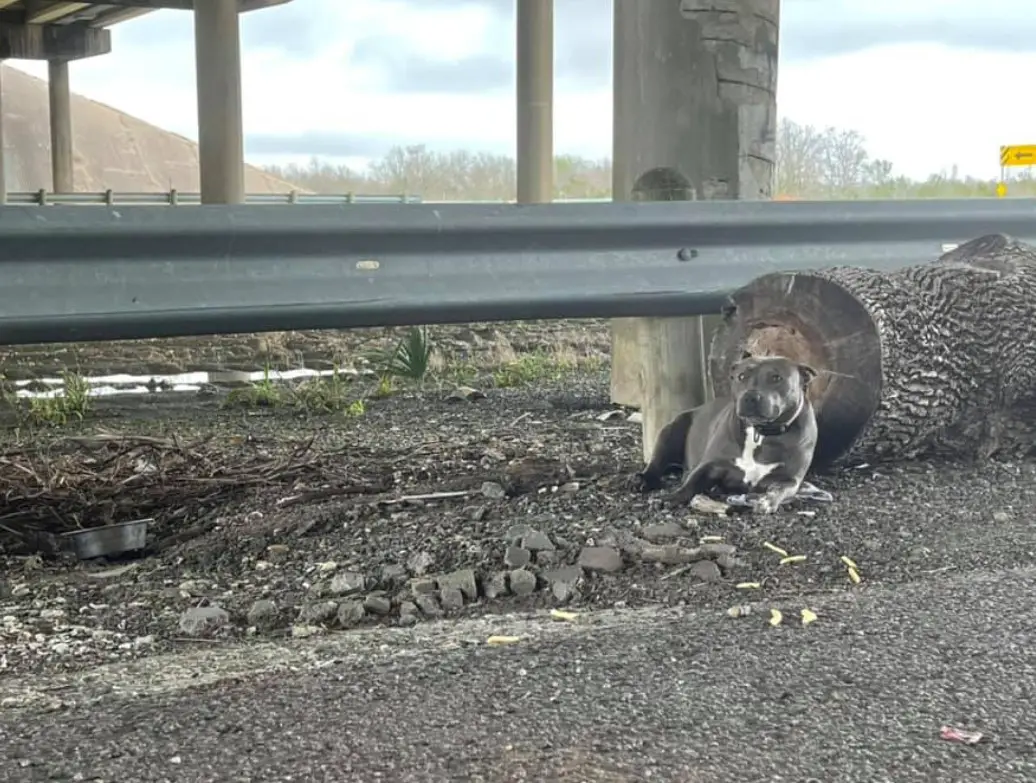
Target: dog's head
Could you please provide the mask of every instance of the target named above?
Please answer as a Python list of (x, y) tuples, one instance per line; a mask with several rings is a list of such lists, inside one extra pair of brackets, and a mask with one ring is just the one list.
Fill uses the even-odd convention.
[(734, 401), (737, 415), (749, 424), (755, 426), (791, 422), (805, 405), (807, 388), (817, 372), (809, 366), (796, 363), (784, 357), (753, 357), (747, 355), (731, 367), (731, 396)]

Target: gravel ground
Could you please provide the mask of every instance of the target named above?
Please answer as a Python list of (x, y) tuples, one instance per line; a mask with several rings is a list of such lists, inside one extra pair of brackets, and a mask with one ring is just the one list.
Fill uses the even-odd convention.
[[(1033, 681), (1026, 651), (1033, 643), (1028, 601), (1033, 586), (1035, 463), (915, 464), (861, 469), (813, 480), (836, 497), (832, 504), (792, 508), (770, 517), (724, 516), (668, 508), (659, 495), (639, 495), (628, 480), (639, 465), (639, 425), (609, 411), (606, 374), (572, 375), (525, 389), (487, 389), (486, 399), (451, 402), (441, 389), (369, 401), (364, 416), (299, 416), (287, 411), (226, 411), (211, 399), (162, 394), (139, 400), (106, 400), (80, 429), (184, 436), (201, 431), (275, 450), (314, 437), (317, 449), (340, 449), (347, 468), (390, 487), (384, 494), (280, 504), (299, 487), (272, 487), (250, 494), (211, 519), (179, 522), (199, 533), (131, 561), (84, 564), (9, 556), (0, 559), (0, 725), (8, 761), (2, 780), (534, 780), (827, 781), (852, 773), (866, 780), (1032, 780), (1034, 751), (1023, 725)], [(939, 721), (993, 733), (998, 744), (968, 748), (938, 740)], [(492, 634), (519, 636), (518, 643), (486, 647)], [(806, 559), (784, 565), (771, 545)], [(843, 555), (857, 563), (861, 582), (850, 581)], [(784, 613), (781, 628), (768, 624), (774, 607)], [(155, 542), (169, 541), (169, 527), (155, 531)], [(803, 608), (818, 618), (803, 628)]]
[[(208, 520), (187, 519), (154, 531), (153, 539), (166, 545), (141, 560), (83, 563), (8, 556), (0, 561), (0, 670), (9, 674), (83, 670), (104, 663), (228, 642), (317, 636), (349, 629), (530, 610), (681, 606), (723, 611), (748, 602), (790, 602), (804, 592), (856, 591), (870, 584), (896, 584), (972, 568), (1007, 568), (1031, 562), (1036, 538), (1030, 517), (1036, 494), (1033, 463), (976, 466), (912, 464), (815, 477), (837, 500), (829, 505), (792, 508), (771, 517), (719, 516), (669, 508), (659, 494), (639, 495), (629, 481), (639, 463), (639, 425), (609, 412), (606, 374), (569, 377), (534, 390), (499, 389), (474, 402), (448, 401), (440, 390), (373, 401), (362, 417), (300, 417), (287, 413), (227, 412), (214, 403), (157, 394), (143, 415), (112, 399), (84, 428), (169, 434), (208, 430), (225, 439), (285, 448), (290, 441), (317, 438), (317, 448), (344, 448), (343, 461), (359, 475), (391, 487), (381, 494), (280, 505), (299, 490), (288, 485), (257, 491)], [(850, 581), (843, 555), (856, 562), (862, 585)], [(805, 560), (783, 564), (771, 545)], [(178, 542), (169, 535), (193, 528), (196, 536)]]
[[(43, 700), (62, 702), (46, 710), (0, 709), (0, 779), (7, 781), (311, 781), (556, 781), (563, 783), (657, 781), (692, 783), (816, 783), (851, 779), (879, 783), (1021, 783), (1036, 778), (1036, 751), (1031, 732), (1034, 627), (1030, 609), (1036, 569), (932, 575), (911, 583), (805, 594), (819, 617), (812, 625), (771, 628), (762, 618), (733, 620), (709, 609), (646, 609), (585, 613), (575, 622), (499, 617), (342, 634), (321, 640), (224, 649), (210, 647), (185, 655), (99, 669), (90, 678), (32, 677), (0, 683), (0, 691), (30, 685)], [(942, 725), (983, 734), (974, 747), (939, 738)], [(493, 648), (484, 642), (493, 633), (518, 637), (513, 644)]]

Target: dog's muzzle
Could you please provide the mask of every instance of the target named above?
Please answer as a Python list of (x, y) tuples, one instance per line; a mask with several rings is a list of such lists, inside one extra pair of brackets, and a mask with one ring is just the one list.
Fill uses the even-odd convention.
[(739, 417), (752, 423), (769, 423), (779, 418), (785, 409), (777, 395), (767, 394), (754, 390), (747, 390), (738, 398), (737, 411)]

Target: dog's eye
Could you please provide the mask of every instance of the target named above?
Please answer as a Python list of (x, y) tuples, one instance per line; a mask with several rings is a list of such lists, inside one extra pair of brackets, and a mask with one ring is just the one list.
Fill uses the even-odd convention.
[(746, 373), (742, 372), (737, 374), (737, 380), (740, 382), (745, 382), (747, 378), (747, 377)]
[(773, 384), (779, 384), (782, 380), (782, 376), (777, 373), (772, 373), (770, 376), (770, 382)]

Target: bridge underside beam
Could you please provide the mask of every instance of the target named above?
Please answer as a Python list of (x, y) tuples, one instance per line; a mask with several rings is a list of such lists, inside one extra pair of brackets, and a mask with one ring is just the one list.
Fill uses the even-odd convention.
[(55, 60), (70, 61), (109, 53), (111, 49), (111, 35), (110, 30), (79, 25), (37, 24), (13, 24), (0, 20), (0, 59), (43, 60), (51, 61)]

